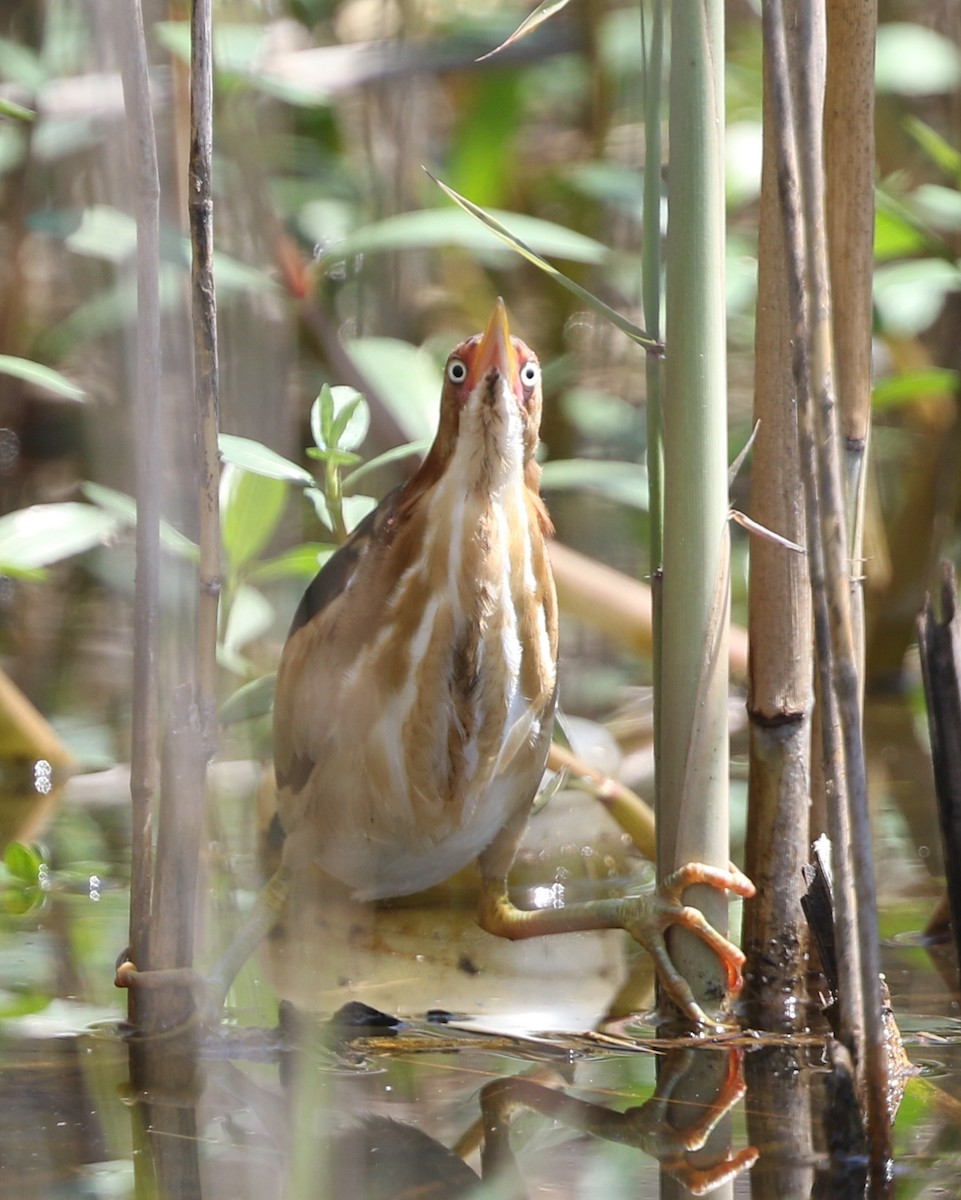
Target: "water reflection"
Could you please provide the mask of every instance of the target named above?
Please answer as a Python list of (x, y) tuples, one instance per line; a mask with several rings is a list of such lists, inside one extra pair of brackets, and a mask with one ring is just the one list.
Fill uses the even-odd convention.
[[(117, 1035), (9, 1037), (0, 1042), (0, 1194), (13, 1197), (128, 1197), (252, 1200), (408, 1197), (651, 1198), (701, 1196), (786, 1200), (864, 1195), (864, 1161), (842, 1135), (850, 1096), (832, 1111), (828, 1102), (829, 1044), (823, 1036), (740, 1037), (725, 1045), (646, 1043), (589, 1035), (543, 1039), (496, 1036), (433, 1021), (365, 1025), (369, 1015), (358, 1009), (337, 1025), (296, 1018), (288, 1009), (280, 1026), (268, 1030), (224, 1028), (199, 1039), (192, 1054), (182, 1037), (123, 1041)], [(895, 1197), (912, 1195), (925, 1185), (955, 1195), (961, 1139), (961, 1036), (917, 1028), (907, 1034), (913, 1055), (938, 1066), (909, 1080), (896, 1132)]]
[[(678, 1195), (712, 1195), (753, 1164), (758, 1154), (752, 1146), (733, 1148), (730, 1116), (745, 1092), (741, 1049), (685, 1048), (657, 1054), (572, 1059), (571, 1053), (514, 1043), (509, 1049), (485, 1049), (494, 1039), (383, 1026), (358, 1040), (341, 1025), (298, 1029), (298, 1046), (282, 1046), (272, 1080), (254, 1068), (179, 1053), (172, 1047), (140, 1041), (131, 1044), (131, 1065), (140, 1082), (131, 1111), (139, 1195), (271, 1197), (525, 1197), (548, 1187), (552, 1195), (594, 1194), (605, 1180), (617, 1196), (631, 1179), (630, 1195), (657, 1195), (659, 1172), (682, 1188)], [(384, 1052), (390, 1035), (400, 1041), (396, 1054)], [(203, 1087), (196, 1067), (205, 1061)]]

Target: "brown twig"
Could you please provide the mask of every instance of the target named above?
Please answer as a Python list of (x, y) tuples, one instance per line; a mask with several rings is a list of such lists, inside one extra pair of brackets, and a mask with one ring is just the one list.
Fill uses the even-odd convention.
[[(131, 774), (132, 835), (131, 890), (129, 938), (133, 961), (147, 964), (149, 957), (148, 941), (152, 882), (152, 808), (157, 776), (159, 556), (160, 491), (158, 448), (160, 440), (159, 176), (141, 0), (130, 0), (120, 8), (123, 36), (121, 60), (124, 101), (130, 122), (131, 157), (137, 184), (137, 312), (136, 373), (134, 411), (137, 516), (134, 621)], [(128, 992), (131, 1009), (136, 1005), (136, 991)]]
[[(810, 759), (813, 696), (811, 673), (811, 602), (806, 559), (764, 539), (754, 540), (750, 557), (749, 614), (751, 649), (748, 706), (751, 741), (746, 871), (757, 887), (757, 895), (745, 903), (743, 940), (747, 957), (746, 994), (752, 1023), (770, 1031), (807, 1021), (803, 999), (807, 989), (804, 953), (807, 936), (800, 904), (803, 865), (807, 858), (811, 786)], [(779, 198), (776, 141), (779, 126), (771, 96), (772, 72), (769, 60), (764, 69), (764, 148), (759, 228), (754, 417), (758, 423), (751, 482), (751, 516), (795, 541), (804, 541), (805, 518), (798, 449), (796, 392), (792, 366), (792, 331), (786, 280), (784, 232)], [(799, 1), (787, 5), (788, 24)]]
[(188, 203), (192, 251), (192, 320), (194, 340), (194, 367), (199, 439), (200, 588), (197, 633), (197, 687), (203, 722), (212, 722), (215, 705), (217, 627), (221, 584), (220, 571), (219, 473), (219, 375), (216, 322), (217, 314), (213, 264), (212, 131), (213, 109), (212, 20), (210, 0), (194, 0), (191, 27), (191, 135), (188, 174)]

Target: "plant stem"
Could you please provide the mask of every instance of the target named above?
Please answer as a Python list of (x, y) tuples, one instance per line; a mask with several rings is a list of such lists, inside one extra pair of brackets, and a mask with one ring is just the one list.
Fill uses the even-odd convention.
[(843, 321), (834, 322), (835, 375), (843, 458), (842, 467), (850, 558), (852, 562), (852, 616), (859, 661), (864, 657), (864, 602), (861, 569), (867, 451), (871, 418), (872, 299), (874, 223), (867, 215), (873, 214), (875, 164), (874, 97), (877, 0), (827, 0), (827, 67), (824, 113), (824, 154), (827, 200), (825, 217), (829, 252), (832, 301), (835, 311), (845, 314)]
[[(131, 883), (129, 942), (132, 961), (146, 967), (149, 960), (148, 942), (152, 880), (152, 811), (157, 774), (159, 557), (160, 499), (160, 447), (159, 175), (141, 0), (128, 0), (121, 8), (123, 47), (121, 57), (124, 100), (132, 128), (131, 153), (137, 184), (137, 300), (136, 371), (134, 412), (137, 516), (134, 615), (132, 730), (130, 791), (132, 808)], [(136, 1024), (136, 988), (128, 991), (131, 1021)]]
[[(851, 617), (850, 578), (833, 375), (830, 288), (824, 232), (824, 195), (818, 83), (810, 68), (811, 48), (820, 35), (814, 25), (820, 12), (800, 7), (797, 68), (792, 72), (787, 53), (782, 5), (774, 0), (764, 8), (765, 49), (770, 59), (780, 138), (780, 184), (783, 198), (790, 295), (795, 326), (795, 367), (799, 404), (799, 436), (805, 487), (809, 554), (814, 614), (824, 770), (831, 838), (835, 896), (836, 944), (845, 948), (839, 959), (842, 1033), (864, 1075), (874, 1168), (890, 1157), (890, 1125), (887, 1107), (887, 1065), (881, 1003), (877, 913), (861, 721), (858, 661)], [(796, 106), (789, 86), (792, 75), (799, 82)]]
[[(748, 709), (750, 724), (750, 760), (746, 871), (757, 887), (757, 895), (745, 904), (746, 999), (752, 1025), (774, 1031), (804, 1026), (807, 988), (805, 952), (808, 934), (800, 902), (803, 889), (802, 868), (809, 856), (811, 715), (813, 702), (811, 660), (811, 606), (807, 559), (760, 537), (751, 543), (749, 596), (750, 666)], [(751, 515), (760, 524), (797, 542), (805, 542), (803, 490), (798, 453), (797, 400), (792, 364), (792, 336), (776, 146), (778, 119), (772, 100), (771, 64), (764, 56), (764, 148), (759, 230), (754, 415), (758, 429), (753, 451)], [(789, 29), (793, 29), (798, 0), (786, 5)]]
[[(723, 170), (723, 4), (718, 0), (673, 5), (671, 25), (669, 219), (667, 250), (666, 393), (663, 409), (665, 471), (661, 688), (658, 814), (658, 870), (660, 879), (690, 860), (722, 867), (728, 866), (728, 675), (729, 573), (724, 253), (725, 209)], [(717, 958), (685, 930), (671, 931), (671, 955), (703, 1006), (722, 1006), (727, 986)], [(708, 920), (723, 933), (727, 926), (727, 898), (707, 887), (690, 888), (685, 901), (701, 908)]]
[(217, 628), (220, 593), (219, 450), (219, 374), (216, 319), (217, 315), (213, 267), (212, 129), (213, 103), (211, 0), (193, 0), (191, 30), (191, 142), (188, 175), (188, 198), (192, 251), (192, 312), (195, 384), (201, 453), (199, 466), (200, 558), (200, 587), (197, 636), (197, 687), (204, 722), (213, 722), (215, 709)]
[[(645, 156), (643, 194), (642, 255), (642, 288), (645, 325), (656, 340), (661, 341), (662, 265), (661, 247), (662, 155), (661, 131), (664, 45), (664, 0), (654, 0), (650, 39), (645, 60), (644, 95)], [(664, 460), (662, 397), (664, 378), (664, 364), (662, 356), (647, 354), (646, 359), (647, 462), (649, 493), (652, 667), (655, 774), (655, 809), (660, 782), (658, 766), (661, 733), (661, 629), (663, 558)]]

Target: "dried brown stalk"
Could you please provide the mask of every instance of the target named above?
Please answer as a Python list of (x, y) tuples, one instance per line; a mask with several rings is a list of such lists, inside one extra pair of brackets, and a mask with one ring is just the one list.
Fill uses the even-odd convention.
[[(130, 123), (131, 155), (137, 186), (137, 327), (134, 411), (137, 517), (134, 616), (132, 737), (130, 786), (132, 810), (130, 949), (134, 961), (147, 965), (152, 881), (152, 809), (157, 776), (159, 572), (160, 470), (157, 448), (160, 444), (159, 175), (141, 0), (130, 0), (120, 8), (123, 42), (121, 58), (124, 100)], [(136, 990), (129, 991), (131, 1011), (136, 1006)]]

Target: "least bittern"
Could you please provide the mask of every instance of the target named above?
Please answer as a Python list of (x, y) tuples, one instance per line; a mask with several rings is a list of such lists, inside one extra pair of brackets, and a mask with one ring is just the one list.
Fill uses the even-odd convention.
[(274, 748), (279, 824), (285, 837), (275, 901), (283, 894), (283, 882), (317, 866), (354, 899), (375, 901), (410, 894), (442, 882), (476, 857), (483, 881), (478, 921), (489, 932), (513, 939), (551, 933), (623, 927), (654, 955), (663, 987), (687, 1016), (700, 1023), (708, 1020), (667, 955), (663, 931), (673, 922), (691, 929), (718, 952), (735, 986), (743, 956), (695, 910), (679, 903), (680, 890), (697, 881), (743, 893), (751, 887), (738, 873), (693, 867), (671, 877), (659, 893), (527, 912), (512, 905), (506, 881), (541, 778), (552, 735), (557, 695), (557, 603), (545, 541), (553, 530), (539, 491), (540, 469), (536, 461), (542, 401), (540, 365), (532, 350), (510, 334), (504, 304), (499, 299), (485, 332), (460, 343), (447, 359), (438, 434), (422, 466), (407, 484), (388, 495), (317, 575), (300, 604), (280, 662), (275, 701)]

